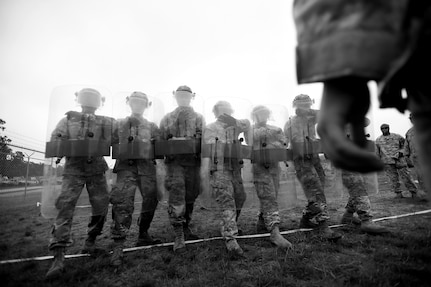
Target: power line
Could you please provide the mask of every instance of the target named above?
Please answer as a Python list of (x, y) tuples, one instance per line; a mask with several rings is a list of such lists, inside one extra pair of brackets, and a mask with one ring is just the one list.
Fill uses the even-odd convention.
[(23, 149), (31, 151), (40, 153), (44, 154), (45, 152), (32, 149), (24, 147), (11, 144), (7, 144), (5, 145), (10, 146)]

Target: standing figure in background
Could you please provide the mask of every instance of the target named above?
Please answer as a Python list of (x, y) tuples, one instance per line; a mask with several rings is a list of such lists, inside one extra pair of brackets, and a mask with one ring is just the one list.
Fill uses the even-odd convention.
[(376, 139), (376, 154), (381, 159), (385, 166), (385, 172), (391, 184), (392, 190), (396, 194), (396, 198), (403, 198), (402, 192), (400, 187), (399, 176), (414, 199), (417, 195), (417, 188), (411, 177), (409, 170), (407, 168), (407, 163), (404, 154), (404, 149), (405, 139), (397, 133), (390, 133), (389, 124), (382, 124), (380, 128), (383, 134)]
[[(253, 162), (253, 175), (254, 183), (258, 197), (260, 201), (260, 209), (259, 220), (263, 219), (264, 224), (266, 228), (270, 233), (270, 240), (278, 247), (284, 249), (288, 249), (292, 248), (292, 244), (281, 235), (279, 230), (280, 220), (277, 198), (277, 194), (279, 185), (279, 178), (280, 170), (279, 161), (272, 162), (268, 159), (268, 163)], [(281, 128), (267, 124), (271, 112), (266, 106), (256, 106), (252, 111), (252, 118), (255, 123), (252, 127), (253, 137), (253, 150), (261, 150), (265, 151), (272, 148), (286, 148), (286, 139)]]
[[(420, 191), (429, 193), (424, 184), (422, 163), (419, 161), (420, 157), (418, 154), (418, 147), (417, 149), (415, 126), (409, 129), (406, 133), (405, 154), (406, 159), (408, 167), (414, 167), (416, 174), (419, 186)], [(410, 114), (409, 118), (414, 125), (414, 115)]]
[[(293, 102), (293, 106), (295, 109), (296, 115), (290, 118), (285, 125), (284, 130), (286, 137), (293, 151), (294, 157), (293, 161), (297, 177), (304, 191), (308, 204), (305, 208), (300, 223), (300, 228), (317, 228), (323, 237), (329, 240), (338, 240), (342, 235), (331, 230), (328, 225), (329, 216), (327, 210), (326, 198), (324, 192), (325, 174), (318, 154), (319, 150), (315, 150), (317, 140), (316, 137), (316, 127), (318, 111), (311, 109), (312, 101), (308, 95), (301, 94), (296, 96)], [(314, 218), (317, 224), (310, 220)]]
[[(175, 240), (173, 248), (174, 252), (181, 252), (185, 250), (185, 240), (194, 240), (199, 238), (191, 231), (189, 226), (192, 216), (195, 201), (200, 192), (200, 170), (201, 160), (200, 151), (197, 151), (193, 154), (177, 154), (165, 156), (166, 172), (165, 188), (169, 195), (168, 200), (168, 212), (170, 221), (175, 233)], [(204, 125), (204, 119), (202, 115), (195, 112), (191, 106), (191, 102), (195, 95), (188, 86), (181, 86), (173, 93), (178, 106), (175, 110), (164, 116), (160, 123), (161, 137), (162, 140), (177, 142), (187, 140), (200, 140), (202, 136), (202, 130)]]
[[(209, 170), (209, 176), (210, 186), (221, 211), (221, 235), (223, 236), (228, 252), (234, 256), (242, 256), (244, 252), (237, 242), (235, 238), (238, 234), (238, 230), (237, 221), (246, 198), (241, 176), (241, 159), (236, 156), (232, 156), (226, 151), (239, 149), (240, 143), (239, 138), (239, 134), (248, 132), (250, 125), (250, 121), (246, 119), (238, 120), (232, 117), (233, 111), (231, 104), (225, 101), (218, 101), (213, 108), (213, 112), (217, 120), (213, 123), (206, 126), (203, 136), (203, 143), (214, 147), (214, 155), (212, 156), (208, 166), (203, 167), (204, 170)], [(232, 153), (237, 155), (238, 151)]]
[[(147, 120), (143, 116), (144, 112), (150, 105), (147, 95), (141, 92), (133, 92), (126, 100), (131, 109), (131, 115), (123, 119), (117, 120), (114, 130), (113, 137), (113, 144), (119, 144), (119, 146), (130, 146), (134, 143), (147, 145), (135, 146), (141, 148), (139, 156), (131, 155), (132, 150), (127, 151), (116, 160), (113, 172), (117, 174), (117, 180), (111, 191), (110, 200), (112, 204), (112, 214), (113, 222), (111, 228), (111, 236), (114, 241), (114, 249), (111, 261), (112, 265), (119, 266), (122, 262), (124, 242), (131, 225), (134, 208), (134, 202), (136, 189), (138, 188), (142, 196), (141, 214), (138, 220), (139, 230), (139, 234), (136, 246), (141, 246), (161, 243), (161, 240), (153, 240), (148, 231), (158, 204), (157, 193), (156, 169), (152, 145), (153, 141), (158, 140), (160, 136), (159, 130), (156, 124)], [(129, 151), (130, 158), (126, 157)]]
[[(103, 156), (66, 156), (61, 192), (56, 202), (58, 213), (52, 231), (52, 237), (48, 248), (54, 253), (54, 262), (45, 277), (52, 278), (61, 274), (64, 269), (64, 249), (72, 244), (71, 231), (73, 216), (76, 204), (85, 185), (92, 208), (92, 214), (87, 231), (88, 235), (84, 247), (84, 252), (94, 252), (96, 237), (102, 233), (108, 210), (109, 198), (107, 183), (104, 172), (109, 168)], [(102, 116), (95, 115), (95, 111), (102, 105), (104, 98), (97, 90), (86, 88), (76, 93), (77, 101), (81, 105), (82, 112), (68, 111), (66, 117), (60, 120), (52, 134), (51, 141), (67, 141), (82, 150), (78, 145), (82, 142), (85, 146), (85, 140), (102, 140), (110, 143), (112, 119)]]

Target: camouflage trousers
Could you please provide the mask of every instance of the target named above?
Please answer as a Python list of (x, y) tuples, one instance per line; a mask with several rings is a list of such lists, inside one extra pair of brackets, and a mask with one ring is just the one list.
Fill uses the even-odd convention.
[(327, 210), (326, 198), (324, 192), (324, 172), (319, 159), (313, 156), (309, 158), (301, 157), (294, 159), (294, 165), (297, 177), (303, 189), (308, 202), (308, 203), (303, 212), (303, 217), (308, 219), (315, 218), (317, 222), (322, 222), (328, 220), (329, 216)]
[(166, 165), (167, 170), (166, 174), (165, 185), (166, 190), (168, 193), (168, 212), (171, 225), (175, 226), (187, 224), (191, 221), (192, 212), (194, 203), (200, 192), (200, 166), (183, 166), (175, 163), (171, 163)]
[[(122, 170), (117, 173), (117, 183), (113, 186), (109, 201), (112, 203), (112, 213), (113, 223), (111, 226), (111, 237), (114, 239), (125, 239), (132, 222), (132, 217), (134, 209), (134, 204), (136, 188), (138, 188), (142, 196), (141, 213), (152, 219), (158, 204), (157, 195), (157, 189), (156, 174), (143, 176), (139, 175), (135, 172), (126, 170)], [(146, 228), (148, 229), (151, 221), (150, 219)]]
[(109, 201), (109, 197), (106, 179), (103, 173), (99, 175), (89, 176), (63, 175), (63, 179), (61, 193), (56, 202), (56, 207), (59, 211), (52, 229), (52, 237), (50, 240), (49, 248), (52, 249), (58, 247), (65, 247), (69, 246), (73, 243), (70, 237), (73, 216), (76, 204), (85, 185), (89, 194), (89, 198), (92, 208), (92, 215), (89, 222), (87, 232), (88, 236), (95, 237), (101, 234), (108, 209)]
[(396, 193), (401, 193), (401, 185), (399, 180), (401, 179), (405, 185), (409, 192), (413, 194), (417, 192), (417, 188), (414, 182), (413, 181), (409, 171), (406, 166), (400, 167), (396, 167), (396, 165), (394, 164), (385, 164), (385, 172), (387, 177), (389, 178), (392, 190)]
[(233, 171), (226, 170), (224, 171), (212, 171), (210, 178), (210, 185), (212, 189), (213, 196), (214, 196), (221, 212), (221, 223), (220, 221), (221, 234), (226, 240), (231, 239), (238, 235), (238, 230), (236, 218), (244, 203), (246, 198), (243, 186), (241, 183), (241, 188), (238, 188), (238, 175), (235, 175)]
[(254, 172), (254, 184), (256, 189), (257, 195), (260, 201), (260, 211), (263, 217), (265, 226), (269, 232), (273, 229), (274, 225), (279, 225), (280, 221), (277, 199), (276, 199), (278, 183), (278, 177), (276, 177), (268, 170), (267, 172), (263, 171), (259, 172)]
[(419, 160), (416, 156), (412, 156), (412, 162), (414, 166), (415, 171), (418, 182), (418, 186), (421, 190), (426, 192), (428, 190), (426, 190), (424, 182), (422, 165)]
[(363, 221), (369, 220), (372, 218), (371, 211), (371, 206), (367, 191), (366, 186), (364, 179), (360, 173), (353, 172), (342, 170), (342, 180), (343, 184), (347, 189), (349, 193), (349, 198), (346, 207), (346, 211), (353, 213), (357, 213), (360, 220)]

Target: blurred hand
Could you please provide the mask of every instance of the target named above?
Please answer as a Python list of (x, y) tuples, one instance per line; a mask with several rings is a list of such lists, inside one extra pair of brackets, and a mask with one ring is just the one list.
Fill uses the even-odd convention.
[[(352, 171), (365, 172), (369, 172), (378, 171), (383, 169), (383, 163), (376, 156), (365, 149), (366, 143), (366, 137), (364, 132), (365, 120), (365, 116), (368, 110), (370, 103), (370, 97), (366, 80), (355, 78), (343, 78), (341, 79), (325, 82), (318, 125), (317, 130), (321, 138), (325, 152), (334, 164), (337, 167)], [(350, 123), (351, 131), (350, 141), (345, 135), (345, 126)]]

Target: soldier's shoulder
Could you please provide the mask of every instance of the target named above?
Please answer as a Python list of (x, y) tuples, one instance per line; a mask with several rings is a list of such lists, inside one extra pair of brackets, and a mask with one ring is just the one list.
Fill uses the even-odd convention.
[(77, 120), (81, 120), (82, 114), (81, 112), (73, 111), (69, 111), (65, 113), (67, 120), (71, 120), (72, 121)]

